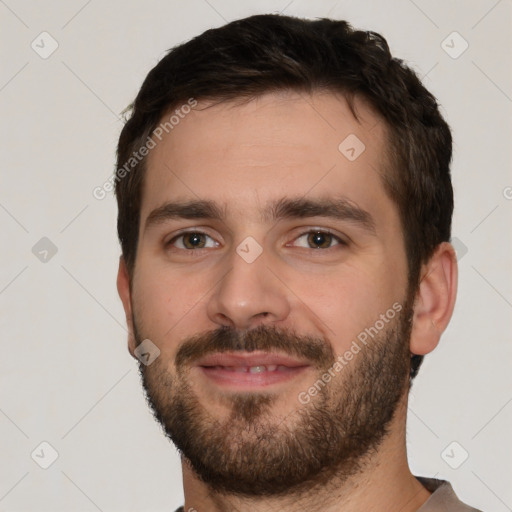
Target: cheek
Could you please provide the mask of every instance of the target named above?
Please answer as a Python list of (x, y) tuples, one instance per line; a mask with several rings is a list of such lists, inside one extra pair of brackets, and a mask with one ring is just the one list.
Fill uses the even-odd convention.
[(288, 276), (297, 282), (293, 285), (289, 283), (299, 300), (307, 306), (304, 312), (307, 316), (317, 320), (317, 326), (332, 343), (336, 353), (341, 353), (348, 349), (353, 339), (366, 328), (375, 324), (376, 320), (393, 306), (394, 302), (401, 300), (404, 295), (396, 283), (392, 273), (384, 273), (377, 271), (375, 266), (362, 267), (362, 266), (347, 265), (340, 271), (320, 276)]
[(197, 276), (185, 276), (178, 271), (161, 268), (157, 263), (145, 264), (140, 260), (134, 277), (133, 294), (133, 304), (135, 316), (141, 335), (151, 339), (159, 348), (163, 356), (167, 355), (172, 356), (179, 341), (192, 334), (191, 327), (200, 325), (197, 316), (204, 306), (200, 300), (206, 291)]

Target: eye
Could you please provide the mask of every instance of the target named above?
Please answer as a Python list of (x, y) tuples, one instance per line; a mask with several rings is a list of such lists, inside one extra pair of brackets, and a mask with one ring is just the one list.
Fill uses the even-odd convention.
[(219, 244), (209, 236), (201, 232), (192, 231), (183, 233), (175, 237), (168, 242), (168, 245), (171, 245), (179, 249), (191, 250), (216, 247)]
[(303, 234), (296, 239), (294, 244), (300, 247), (318, 249), (328, 249), (336, 245), (347, 245), (340, 238), (327, 231), (315, 230)]

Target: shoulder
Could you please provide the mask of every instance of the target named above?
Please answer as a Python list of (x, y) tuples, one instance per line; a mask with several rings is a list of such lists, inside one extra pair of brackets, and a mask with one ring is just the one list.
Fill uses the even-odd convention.
[(416, 477), (419, 482), (429, 491), (432, 493), (430, 497), (420, 508), (417, 512), (482, 512), (477, 509), (473, 508), (459, 500), (450, 483), (446, 481), (432, 478)]

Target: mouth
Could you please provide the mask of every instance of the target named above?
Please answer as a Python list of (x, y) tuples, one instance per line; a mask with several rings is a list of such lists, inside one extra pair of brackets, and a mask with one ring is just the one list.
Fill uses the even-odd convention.
[(289, 356), (269, 353), (245, 353), (241, 354), (225, 353), (218, 353), (201, 358), (194, 367), (210, 382), (225, 388), (250, 389), (266, 387), (291, 380), (312, 366), (308, 362), (295, 359)]

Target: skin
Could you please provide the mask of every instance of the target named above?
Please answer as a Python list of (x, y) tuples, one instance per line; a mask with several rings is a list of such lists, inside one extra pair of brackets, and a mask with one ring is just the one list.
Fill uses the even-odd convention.
[[(158, 347), (170, 371), (174, 371), (174, 359), (181, 340), (198, 333), (224, 326), (248, 329), (264, 324), (293, 329), (298, 333), (325, 337), (337, 355), (343, 354), (357, 336), (397, 302), (404, 303), (407, 291), (407, 260), (398, 209), (387, 195), (382, 184), (387, 138), (386, 124), (364, 103), (356, 99), (357, 121), (343, 98), (335, 94), (315, 92), (311, 95), (283, 92), (264, 95), (245, 103), (226, 102), (212, 105), (202, 101), (149, 154), (142, 201), (137, 260), (131, 277), (121, 257), (117, 284), (131, 334), (133, 313), (144, 332)], [(385, 510), (416, 511), (430, 495), (413, 476), (408, 468), (405, 441), (407, 395), (405, 391), (389, 433), (363, 470), (335, 490), (320, 490), (301, 504), (282, 498), (245, 499), (212, 493), (187, 465), (183, 464), (185, 510), (297, 510), (300, 504), (308, 510), (330, 511)], [(443, 242), (422, 270), (422, 279), (416, 294), (410, 349), (414, 354), (426, 354), (434, 349), (451, 316), (456, 296), (457, 270), (453, 247)], [(304, 198), (322, 200), (343, 198), (370, 214), (374, 225), (373, 231), (353, 220), (322, 217), (271, 219), (263, 214), (272, 201)], [(146, 226), (149, 214), (169, 201), (192, 201), (211, 200), (225, 210), (223, 219), (169, 219)], [(296, 397), (319, 378), (311, 367), (294, 378), (271, 388), (277, 396), (272, 408), (277, 422), (301, 407)], [(190, 372), (190, 385), (208, 412), (221, 420), (229, 417), (229, 390), (215, 385), (199, 371)], [(184, 228), (208, 234), (208, 246), (199, 250), (184, 249), (180, 239), (168, 245)], [(327, 229), (347, 244), (332, 243), (329, 249), (310, 248), (305, 233)], [(337, 148), (349, 134), (354, 134), (367, 146), (355, 161), (349, 161)], [(235, 250), (250, 235), (263, 251), (253, 263), (247, 263)], [(136, 343), (132, 333), (127, 344), (133, 357)]]

